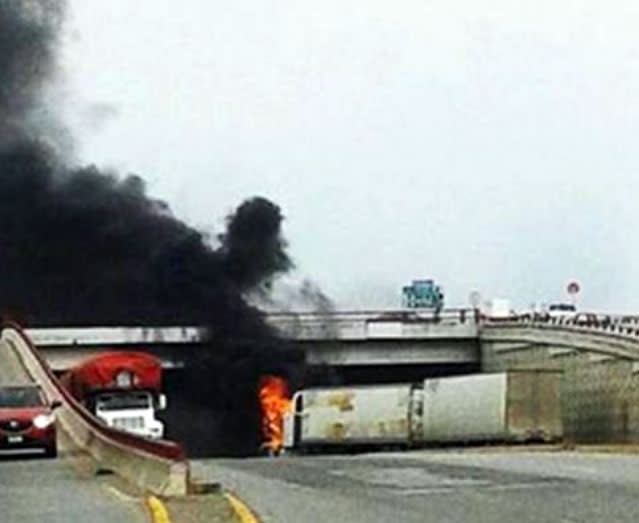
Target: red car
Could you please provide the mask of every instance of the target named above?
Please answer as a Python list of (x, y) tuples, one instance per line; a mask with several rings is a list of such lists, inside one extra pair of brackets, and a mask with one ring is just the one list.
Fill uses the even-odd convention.
[(57, 453), (56, 430), (55, 417), (53, 410), (61, 405), (60, 401), (53, 401), (50, 405), (41, 389), (34, 385), (0, 386), (0, 450), (29, 449), (42, 449), (47, 457), (55, 457)]

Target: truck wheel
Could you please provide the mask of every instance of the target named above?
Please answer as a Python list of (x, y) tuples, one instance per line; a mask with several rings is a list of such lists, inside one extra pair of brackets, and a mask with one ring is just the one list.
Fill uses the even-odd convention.
[(48, 458), (56, 458), (57, 456), (57, 445), (54, 441), (54, 443), (46, 447), (45, 448), (45, 456)]

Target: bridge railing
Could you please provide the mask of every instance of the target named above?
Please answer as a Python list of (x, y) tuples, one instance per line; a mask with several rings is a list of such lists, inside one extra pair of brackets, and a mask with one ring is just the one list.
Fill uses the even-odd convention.
[(476, 320), (475, 308), (453, 308), (437, 310), (433, 309), (426, 309), (400, 308), (402, 309), (327, 311), (323, 312), (311, 311), (270, 312), (265, 314), (266, 320), (270, 323), (275, 324), (292, 321), (324, 321), (328, 322), (335, 321), (353, 321), (357, 320), (364, 321), (438, 321), (450, 319), (457, 320), (461, 322)]
[(428, 337), (441, 330), (465, 326), (458, 332), (458, 336), (468, 336), (477, 324), (477, 316), (472, 309), (445, 309), (440, 311), (413, 309), (397, 309), (399, 310), (365, 311), (343, 311), (320, 314), (307, 312), (297, 313), (291, 312), (270, 314), (266, 316), (267, 322), (283, 336), (298, 340), (323, 340), (327, 339), (358, 340), (385, 338), (401, 338), (407, 336)]
[(514, 315), (507, 318), (493, 318), (483, 317), (481, 321), (486, 325), (541, 325), (559, 327), (604, 334), (615, 335), (639, 339), (639, 316), (603, 314), (582, 312), (574, 315), (554, 317), (544, 314), (530, 314)]
[(22, 364), (33, 380), (41, 386), (49, 398), (61, 400), (62, 406), (56, 415), (63, 428), (77, 446), (87, 451), (96, 461), (99, 467), (111, 470), (141, 487), (157, 494), (170, 495), (184, 494), (188, 491), (189, 475), (189, 466), (182, 448), (178, 443), (162, 440), (158, 441), (136, 436), (107, 426), (86, 410), (60, 383), (36, 348), (18, 325), (8, 324), (2, 329), (2, 338), (16, 353)]

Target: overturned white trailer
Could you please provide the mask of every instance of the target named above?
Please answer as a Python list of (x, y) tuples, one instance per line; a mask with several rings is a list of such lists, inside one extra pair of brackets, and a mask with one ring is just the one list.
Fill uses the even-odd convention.
[(297, 392), (293, 398), (293, 408), (284, 421), (284, 446), (290, 450), (305, 450), (318, 447), (381, 446), (416, 446), (435, 443), (555, 441), (563, 435), (560, 406), (560, 373), (546, 370), (526, 370), (502, 373), (427, 379), (419, 384), (408, 384), (307, 389)]

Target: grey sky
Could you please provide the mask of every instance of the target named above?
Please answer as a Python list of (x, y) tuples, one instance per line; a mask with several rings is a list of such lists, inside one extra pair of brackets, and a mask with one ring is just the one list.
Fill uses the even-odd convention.
[(472, 0), (398, 1), (348, 0), (313, 2), (119, 0), (99, 1), (72, 0), (64, 56), (67, 98), (64, 111), (77, 138), (78, 159), (144, 175), (152, 195), (167, 199), (176, 214), (199, 227), (222, 229), (222, 217), (246, 197), (261, 194), (280, 204), (287, 218), (284, 228), (301, 275), (313, 278), (342, 308), (399, 305), (399, 287), (413, 278), (433, 277), (444, 285), (450, 305), (467, 304), (470, 291), (477, 288), (485, 297), (510, 297), (518, 306), (561, 298), (566, 281), (576, 277), (583, 285), (582, 304), (590, 309), (639, 310), (639, 280), (636, 276), (639, 176), (639, 149), (636, 145), (639, 116), (639, 6), (636, 2)]

